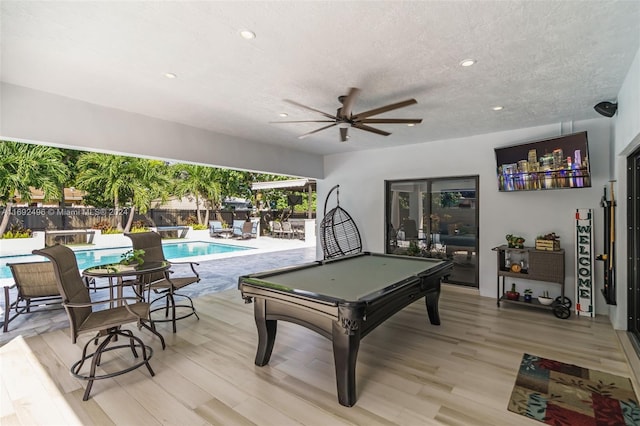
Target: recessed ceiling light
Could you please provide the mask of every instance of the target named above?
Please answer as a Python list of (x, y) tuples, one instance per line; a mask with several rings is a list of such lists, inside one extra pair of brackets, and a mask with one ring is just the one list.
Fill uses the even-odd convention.
[(492, 109), (495, 111), (499, 111), (503, 110), (503, 106), (494, 106)]
[(416, 125), (414, 123), (410, 123), (406, 125), (409, 127), (413, 127)]
[(287, 113), (280, 113), (279, 116), (284, 118), (285, 117), (289, 116), (288, 115)]
[(241, 36), (242, 37), (247, 40), (254, 39), (256, 36), (257, 35), (253, 32), (249, 30), (242, 30), (239, 32)]
[(166, 78), (173, 79), (177, 78), (177, 75), (173, 73), (165, 73), (164, 75)]
[(472, 59), (465, 59), (460, 62), (460, 65), (464, 67), (469, 67), (475, 64), (476, 62), (476, 60)]

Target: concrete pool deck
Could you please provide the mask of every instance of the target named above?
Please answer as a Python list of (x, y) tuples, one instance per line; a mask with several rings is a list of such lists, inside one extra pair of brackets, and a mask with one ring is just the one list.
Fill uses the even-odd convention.
[[(307, 242), (300, 240), (291, 240), (267, 237), (261, 237), (256, 239), (246, 240), (227, 240), (219, 238), (210, 238), (205, 241), (255, 248), (254, 249), (214, 255), (184, 258), (183, 259), (199, 263), (197, 270), (201, 277), (201, 281), (185, 288), (181, 291), (191, 297), (198, 297), (206, 294), (215, 293), (235, 288), (239, 276), (247, 274), (293, 265), (311, 262), (316, 260), (316, 247), (314, 243)], [(14, 338), (20, 336), (26, 337), (68, 327), (67, 315), (63, 309), (57, 309), (20, 315), (9, 324), (9, 332), (0, 334), (0, 346)], [(96, 292), (91, 292), (92, 299), (97, 300), (104, 299), (107, 290)], [(0, 313), (4, 311), (4, 301), (0, 299)], [(14, 282), (9, 279), (0, 285), (10, 285)], [(183, 239), (178, 241), (189, 241)]]

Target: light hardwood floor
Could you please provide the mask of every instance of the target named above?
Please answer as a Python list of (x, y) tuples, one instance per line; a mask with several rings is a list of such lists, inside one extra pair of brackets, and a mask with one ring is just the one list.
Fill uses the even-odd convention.
[[(523, 353), (529, 353), (632, 378), (619, 338), (606, 317), (558, 319), (549, 311), (513, 306), (497, 307), (494, 299), (480, 297), (472, 290), (445, 285), (440, 303), (441, 326), (429, 325), (423, 300), (414, 303), (380, 326), (362, 341), (357, 364), (358, 403), (351, 409), (338, 405), (330, 341), (298, 325), (280, 322), (270, 366), (258, 367), (253, 364), (257, 340), (252, 305), (243, 303), (236, 289), (195, 299), (201, 321), (191, 318), (180, 321), (177, 334), (170, 333), (168, 326), (159, 326), (168, 342), (167, 350), (161, 350), (158, 340), (146, 332), (140, 332), (155, 351), (151, 363), (156, 375), (153, 379), (144, 368), (115, 378), (95, 382), (89, 402), (81, 401), (85, 383), (70, 376), (68, 368), (79, 356), (84, 341), (72, 345), (66, 328), (23, 339), (18, 337), (0, 348), (1, 387), (0, 392), (0, 422), (3, 426), (44, 424), (193, 425), (209, 424), (230, 425), (431, 425), (534, 425), (539, 423), (507, 411), (506, 407)], [(116, 356), (103, 360), (102, 368), (108, 371), (121, 364), (122, 359)]]

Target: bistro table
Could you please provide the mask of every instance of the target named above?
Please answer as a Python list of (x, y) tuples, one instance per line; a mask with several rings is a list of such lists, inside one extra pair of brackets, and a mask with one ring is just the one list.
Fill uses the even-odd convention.
[[(114, 287), (117, 289), (117, 306), (122, 306), (122, 302), (124, 282), (124, 278), (129, 277), (136, 277), (136, 282), (132, 287), (137, 297), (140, 301), (144, 301), (144, 294), (142, 282), (138, 277), (146, 274), (158, 272), (165, 272), (170, 268), (171, 263), (167, 261), (156, 261), (154, 262), (145, 262), (141, 264), (133, 264), (127, 265), (116, 263), (95, 266), (85, 269), (82, 274), (86, 277), (99, 278), (107, 278), (109, 283), (110, 302), (110, 306), (114, 307)], [(150, 318), (151, 326), (149, 330), (159, 338), (163, 349), (166, 347), (164, 338), (155, 328)], [(116, 284), (114, 285), (114, 279), (116, 279)]]
[[(135, 264), (127, 265), (116, 263), (100, 265), (85, 269), (82, 273), (84, 277), (101, 278), (107, 278), (109, 282), (110, 299), (113, 300), (113, 289), (117, 287), (117, 297), (122, 298), (124, 277), (138, 277), (146, 274), (165, 271), (170, 268), (171, 263), (167, 261), (156, 261), (154, 262), (145, 262), (141, 264)], [(142, 289), (137, 289), (133, 286), (136, 296), (143, 300), (144, 296)], [(114, 279), (118, 280), (114, 286)]]

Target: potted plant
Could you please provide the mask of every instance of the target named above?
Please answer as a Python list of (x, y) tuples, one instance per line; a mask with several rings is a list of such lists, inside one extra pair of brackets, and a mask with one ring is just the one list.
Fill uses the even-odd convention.
[(121, 259), (119, 263), (125, 265), (141, 265), (145, 262), (143, 257), (146, 252), (142, 249), (131, 249), (121, 255)]
[(505, 294), (508, 300), (519, 300), (520, 295), (519, 292), (517, 292), (515, 283), (512, 283), (512, 286), (510, 291), (506, 291)]
[(508, 243), (508, 247), (511, 248), (523, 248), (524, 246), (525, 239), (523, 237), (510, 234), (507, 234), (506, 237), (505, 237)]
[(530, 303), (532, 300), (532, 289), (525, 289), (524, 294), (524, 301)]
[(549, 292), (547, 291), (543, 291), (543, 294), (540, 296), (538, 296), (538, 301), (543, 305), (548, 305), (552, 304), (554, 299), (553, 298), (549, 296)]

